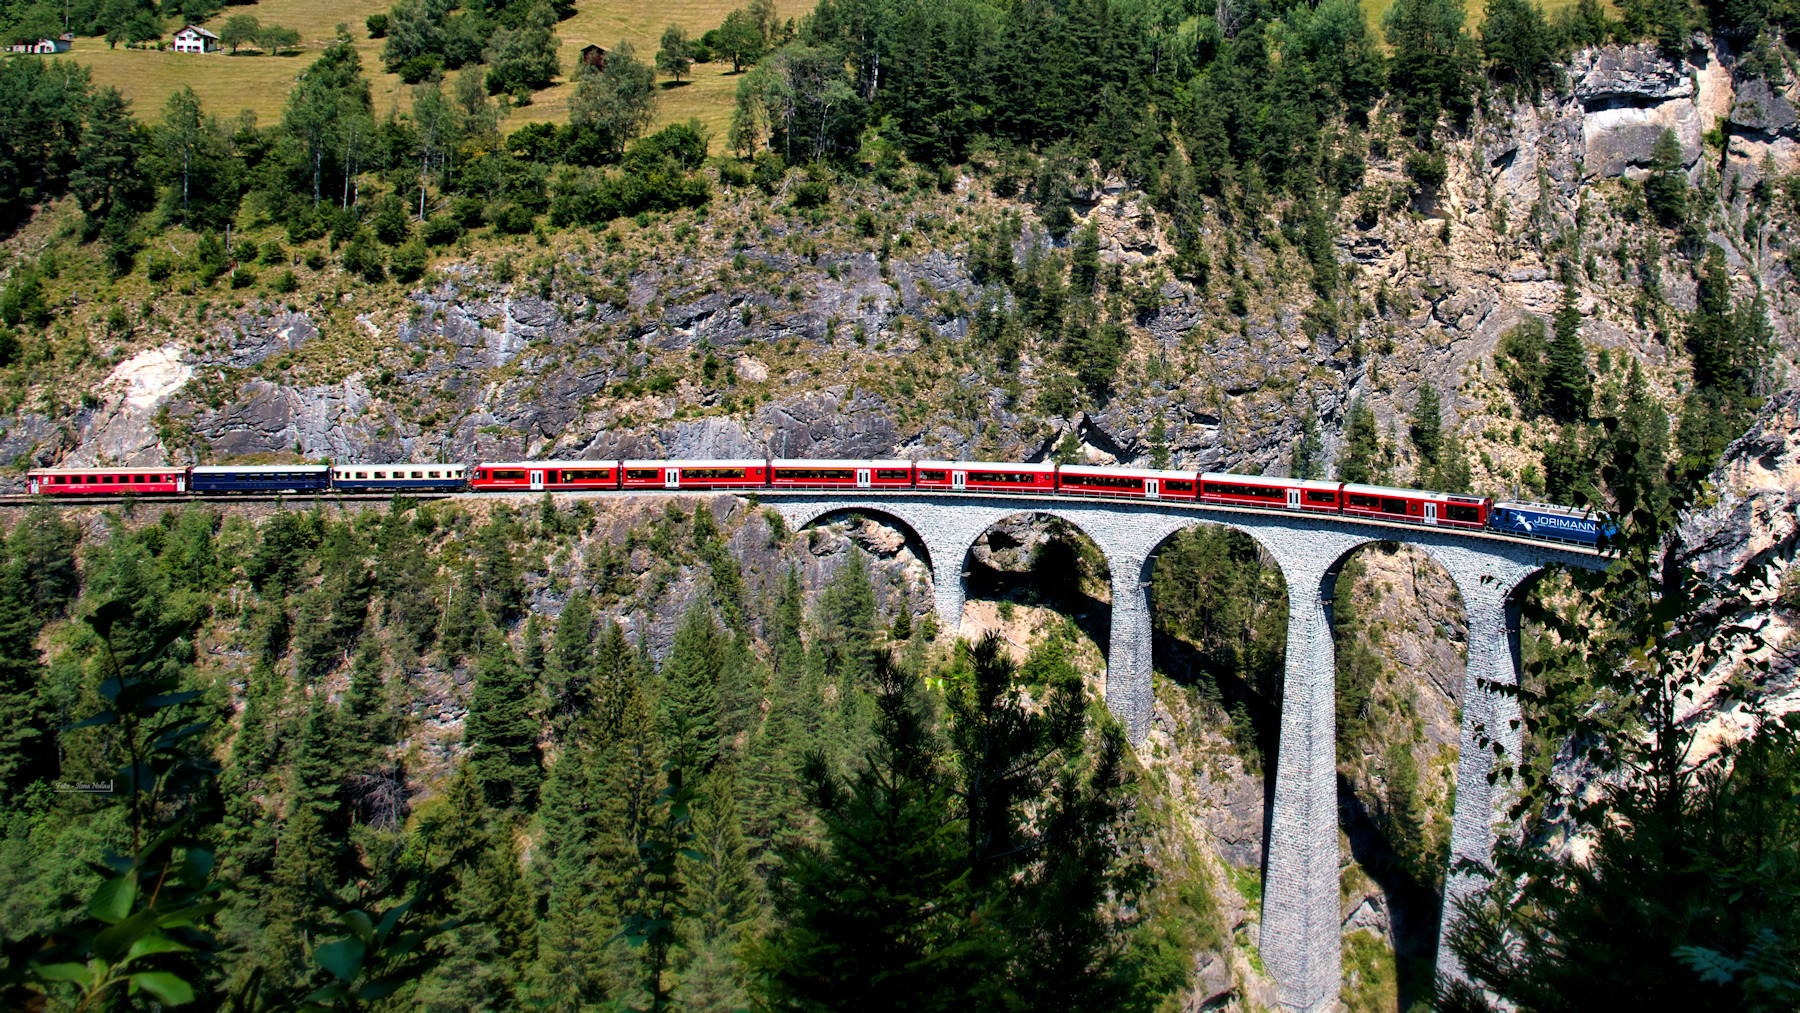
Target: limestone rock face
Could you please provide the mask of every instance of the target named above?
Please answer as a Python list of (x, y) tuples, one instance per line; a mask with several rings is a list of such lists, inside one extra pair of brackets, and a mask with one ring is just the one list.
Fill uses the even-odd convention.
[(1568, 69), (1573, 94), (1589, 110), (1621, 104), (1632, 105), (1659, 104), (1670, 99), (1691, 98), (1694, 94), (1694, 84), (1681, 67), (1660, 55), (1652, 43), (1628, 46), (1608, 46), (1581, 51), (1574, 56)]
[(1789, 130), (1799, 121), (1792, 103), (1783, 95), (1775, 91), (1766, 80), (1756, 79), (1745, 83), (1739, 87), (1730, 119), (1731, 125), (1758, 133), (1771, 134)]
[(1685, 554), (1701, 571), (1720, 579), (1772, 560), (1791, 561), (1800, 532), (1800, 390), (1790, 389), (1774, 394), (1749, 432), (1728, 447), (1712, 479), (1718, 491), (1717, 502), (1711, 508), (1686, 516), (1680, 532)]

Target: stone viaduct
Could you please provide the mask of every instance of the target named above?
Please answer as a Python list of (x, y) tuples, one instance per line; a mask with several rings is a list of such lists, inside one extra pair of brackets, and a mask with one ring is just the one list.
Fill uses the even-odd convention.
[[(1083, 532), (1103, 551), (1111, 572), (1112, 621), (1105, 700), (1136, 743), (1147, 733), (1153, 716), (1152, 627), (1147, 590), (1157, 549), (1177, 531), (1203, 523), (1226, 525), (1250, 535), (1277, 561), (1286, 580), (1290, 611), (1274, 800), (1266, 855), (1261, 952), (1285, 1009), (1310, 1012), (1335, 1009), (1342, 977), (1335, 725), (1335, 660), (1329, 606), (1336, 574), (1351, 551), (1376, 540), (1408, 543), (1425, 551), (1450, 573), (1468, 612), (1468, 649), (1450, 863), (1489, 860), (1504, 807), (1503, 790), (1488, 783), (1495, 753), (1477, 745), (1483, 734), (1516, 754), (1520, 739), (1517, 700), (1494, 693), (1489, 685), (1516, 685), (1519, 668), (1518, 618), (1513, 594), (1527, 578), (1552, 562), (1594, 567), (1600, 560), (1589, 553), (1452, 529), (1403, 527), (1341, 518), (1185, 505), (970, 494), (887, 494), (862, 499), (846, 493), (758, 492), (796, 530), (832, 515), (852, 512), (892, 518), (911, 530), (928, 552), (939, 622), (953, 633), (959, 626), (965, 598), (965, 564), (974, 542), (993, 524), (1013, 515), (1042, 514), (1059, 518)], [(1472, 878), (1449, 873), (1446, 878), (1444, 916), (1477, 885)], [(1459, 975), (1455, 959), (1440, 945), (1439, 970)]]

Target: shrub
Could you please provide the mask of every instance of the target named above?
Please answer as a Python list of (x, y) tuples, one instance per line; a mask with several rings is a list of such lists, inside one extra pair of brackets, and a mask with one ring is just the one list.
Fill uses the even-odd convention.
[(429, 262), (429, 255), (425, 243), (415, 237), (401, 245), (392, 255), (390, 264), (394, 277), (401, 282), (411, 282), (417, 280), (424, 272)]
[(159, 256), (151, 256), (146, 266), (146, 275), (148, 280), (152, 282), (160, 282), (165, 280), (172, 274), (174, 265), (168, 258)]
[(230, 273), (230, 288), (235, 289), (242, 289), (255, 284), (257, 277), (256, 271), (247, 265), (239, 267)]
[(506, 234), (519, 235), (531, 232), (534, 222), (534, 216), (530, 210), (519, 204), (508, 203), (500, 206), (493, 216), (493, 223), (497, 229)]
[(308, 250), (304, 257), (304, 262), (308, 268), (315, 271), (323, 269), (328, 261), (325, 252), (315, 247)]
[(385, 245), (396, 246), (410, 238), (411, 228), (407, 205), (396, 195), (388, 194), (375, 201), (376, 210), (372, 223), (375, 238)]
[(805, 208), (822, 207), (830, 200), (830, 185), (821, 181), (808, 181), (799, 184), (793, 188), (791, 200), (792, 206), (796, 208)]
[(440, 213), (427, 220), (421, 230), (424, 243), (431, 246), (443, 246), (455, 243), (462, 235), (464, 231), (462, 223), (453, 215)]
[(384, 38), (388, 32), (389, 18), (386, 13), (377, 13), (369, 16), (365, 19), (365, 25), (370, 39)]
[(264, 265), (272, 266), (280, 264), (286, 258), (286, 252), (280, 242), (275, 240), (271, 240), (260, 247), (258, 259)]
[(292, 270), (286, 270), (276, 276), (272, 284), (274, 291), (281, 294), (288, 294), (297, 290), (299, 286), (298, 280)]
[(396, 71), (405, 83), (418, 84), (442, 70), (442, 58), (436, 54), (422, 54), (408, 59), (399, 65)]
[(343, 265), (345, 270), (362, 277), (370, 283), (379, 282), (384, 276), (384, 268), (380, 251), (371, 234), (365, 230), (358, 233), (346, 246), (343, 256)]
[(0, 296), (0, 320), (9, 326), (21, 324), (30, 327), (41, 327), (48, 323), (51, 317), (51, 310), (45, 297), (41, 280), (36, 269), (23, 267), (16, 270)]
[(719, 163), (719, 174), (721, 182), (731, 186), (747, 186), (751, 181), (751, 170), (741, 162), (734, 160), (726, 160)]

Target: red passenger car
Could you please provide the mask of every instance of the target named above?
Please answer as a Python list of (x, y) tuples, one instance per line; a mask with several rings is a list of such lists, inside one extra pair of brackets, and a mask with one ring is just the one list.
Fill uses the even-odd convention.
[(1132, 498), (1136, 499), (1194, 501), (1197, 495), (1196, 473), (1188, 472), (1064, 465), (1057, 470), (1059, 491), (1068, 495)]
[(619, 487), (619, 461), (531, 461), (527, 462), (482, 462), (473, 469), (469, 482), (470, 488), (485, 491), (568, 491), (584, 489), (615, 489)]
[(827, 488), (904, 489), (913, 487), (914, 463), (906, 460), (861, 460), (783, 459), (770, 462), (770, 486), (776, 488)]
[(761, 487), (767, 484), (768, 463), (760, 459), (747, 460), (620, 461), (623, 472), (622, 487), (628, 489), (662, 488), (667, 489), (700, 489)]
[(1336, 511), (1335, 484), (1306, 482), (1298, 480), (1222, 473), (1206, 473), (1200, 476), (1201, 487), (1198, 499), (1205, 504), (1299, 510), (1309, 509), (1306, 493), (1314, 493), (1317, 498), (1310, 508)]
[(1017, 493), (1055, 493), (1056, 466), (1051, 464), (1012, 464), (973, 462), (917, 462), (915, 473), (916, 488), (958, 491), (983, 491)]
[(1440, 525), (1474, 529), (1485, 528), (1491, 506), (1491, 499), (1462, 495), (1347, 484), (1342, 487), (1342, 513), (1346, 516), (1363, 516), (1390, 522), (1398, 521), (1436, 526)]
[(78, 468), (36, 469), (28, 472), (28, 489), (32, 494), (65, 495), (95, 494), (99, 495), (183, 493), (187, 488), (187, 475), (185, 469), (170, 467), (152, 468)]

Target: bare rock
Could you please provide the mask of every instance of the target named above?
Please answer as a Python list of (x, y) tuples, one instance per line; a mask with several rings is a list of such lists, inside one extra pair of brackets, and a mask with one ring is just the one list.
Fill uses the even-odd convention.
[(1684, 67), (1663, 57), (1652, 43), (1643, 43), (1630, 46), (1605, 46), (1576, 53), (1570, 64), (1571, 86), (1576, 97), (1589, 111), (1621, 105), (1659, 104), (1674, 99), (1691, 97), (1694, 93), (1693, 84)]
[(1771, 134), (1791, 130), (1800, 119), (1789, 99), (1774, 90), (1766, 80), (1754, 79), (1739, 86), (1729, 121), (1731, 125), (1747, 131)]

